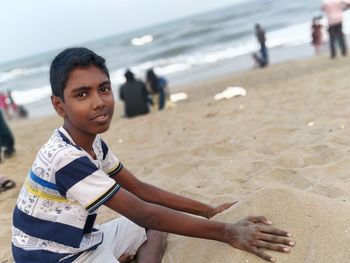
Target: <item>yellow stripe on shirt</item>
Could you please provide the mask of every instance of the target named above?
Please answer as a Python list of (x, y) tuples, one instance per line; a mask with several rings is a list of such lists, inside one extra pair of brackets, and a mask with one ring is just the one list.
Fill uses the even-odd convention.
[(65, 197), (52, 194), (42, 191), (38, 189), (33, 188), (30, 184), (28, 180), (27, 181), (26, 179), (25, 184), (27, 191), (42, 198), (47, 200), (51, 200), (61, 202), (68, 202), (68, 198), (67, 200)]
[(116, 183), (113, 186), (104, 193), (97, 198), (96, 198), (87, 205), (86, 204), (85, 209), (89, 211), (90, 212), (94, 210), (106, 201), (106, 199), (108, 199), (116, 192), (120, 189), (120, 185)]

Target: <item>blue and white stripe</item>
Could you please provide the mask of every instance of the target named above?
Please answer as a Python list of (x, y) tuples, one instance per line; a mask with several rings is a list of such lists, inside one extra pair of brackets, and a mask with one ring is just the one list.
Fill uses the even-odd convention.
[(105, 202), (121, 188), (109, 175), (115, 175), (123, 168), (119, 161), (108, 149), (107, 145), (97, 136), (93, 146), (97, 157), (95, 161), (84, 151), (75, 145), (68, 133), (62, 128), (56, 130), (50, 139), (40, 150), (34, 163), (21, 190), (13, 216), (13, 234), (12, 239), (13, 255), (16, 262), (71, 262), (83, 252), (94, 249), (103, 241), (103, 233), (94, 229), (97, 208)]

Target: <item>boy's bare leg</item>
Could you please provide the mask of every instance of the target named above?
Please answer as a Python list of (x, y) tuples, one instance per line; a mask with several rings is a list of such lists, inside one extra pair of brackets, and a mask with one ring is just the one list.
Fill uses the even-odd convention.
[(165, 249), (167, 241), (167, 238), (168, 234), (166, 233), (154, 230), (147, 230), (147, 240), (138, 250), (136, 257), (136, 262), (139, 263), (161, 263), (162, 259)]

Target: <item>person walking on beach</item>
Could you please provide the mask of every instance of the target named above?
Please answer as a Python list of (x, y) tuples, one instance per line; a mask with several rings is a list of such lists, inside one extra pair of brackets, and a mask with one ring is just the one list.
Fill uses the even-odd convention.
[(318, 55), (320, 52), (321, 45), (322, 43), (322, 29), (323, 27), (320, 22), (320, 17), (314, 17), (312, 20), (311, 30), (312, 44), (314, 47), (316, 55)]
[(255, 35), (260, 46), (260, 54), (254, 53), (253, 56), (254, 60), (255, 60), (259, 67), (264, 67), (268, 65), (269, 64), (268, 49), (267, 51), (266, 40), (266, 35), (265, 31), (258, 22), (255, 26)]
[(345, 56), (347, 55), (347, 45), (345, 37), (342, 29), (343, 17), (343, 11), (349, 7), (349, 2), (342, 0), (323, 0), (321, 8), (325, 13), (327, 18), (328, 24), (329, 39), (331, 58), (336, 58), (336, 43), (339, 43), (342, 55)]
[(140, 115), (149, 113), (149, 105), (148, 105), (151, 101), (150, 97), (145, 85), (142, 81), (135, 79), (134, 75), (129, 69), (125, 73), (126, 82), (121, 86), (119, 91), (120, 99), (124, 101), (125, 115), (127, 117), (132, 117)]
[[(192, 237), (221, 241), (231, 246), (254, 254), (270, 262), (275, 262), (275, 258), (267, 254), (265, 249), (288, 253), (295, 244), (288, 232), (274, 228), (269, 220), (263, 216), (252, 216), (234, 223), (225, 223), (209, 219), (231, 207), (236, 202), (229, 202), (215, 206), (193, 200), (180, 195), (174, 194), (138, 180), (130, 171), (126, 169), (98, 134), (108, 131), (112, 119), (115, 105), (108, 69), (103, 58), (86, 48), (70, 48), (63, 51), (55, 57), (50, 67), (51, 101), (58, 115), (63, 118), (63, 125), (54, 131), (47, 143), (40, 149), (20, 193), (13, 213), (12, 246), (14, 261), (18, 263), (31, 262), (101, 262), (105, 263), (128, 262), (135, 256), (137, 262), (148, 263), (160, 263), (165, 248), (167, 233), (172, 233)], [(123, 216), (99, 226), (95, 225), (97, 210), (103, 204)]]

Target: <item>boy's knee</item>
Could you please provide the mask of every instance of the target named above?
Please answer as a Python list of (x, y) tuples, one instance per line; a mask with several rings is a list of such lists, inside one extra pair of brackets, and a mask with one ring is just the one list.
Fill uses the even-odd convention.
[(160, 244), (164, 248), (167, 242), (168, 233), (154, 230), (148, 230), (147, 233), (147, 240), (152, 242), (156, 242)]

